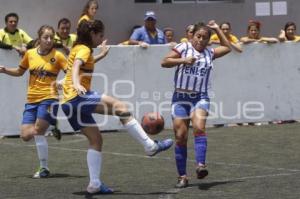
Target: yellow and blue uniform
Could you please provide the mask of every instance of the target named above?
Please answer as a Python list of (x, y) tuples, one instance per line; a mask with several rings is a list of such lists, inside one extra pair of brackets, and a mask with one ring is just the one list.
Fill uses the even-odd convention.
[(56, 86), (56, 79), (60, 70), (66, 70), (67, 65), (67, 61), (62, 53), (54, 49), (52, 49), (50, 53), (46, 55), (40, 55), (38, 52), (37, 47), (26, 52), (21, 61), (19, 67), (24, 70), (29, 70), (30, 75), (29, 80), (27, 95), (27, 103), (25, 106), (25, 110), (23, 114), (23, 124), (28, 124), (35, 123), (36, 118), (46, 119), (50, 124), (55, 124), (55, 118), (51, 117), (50, 111), (51, 107), (55, 117), (57, 113), (58, 106), (53, 106), (53, 103), (57, 104), (58, 98), (58, 92)]
[(294, 40), (291, 41), (298, 42), (300, 41), (300, 36), (295, 35), (295, 36)]
[[(80, 129), (86, 126), (92, 125), (96, 123), (92, 116), (92, 112), (93, 113), (97, 105), (101, 100), (101, 96), (97, 93), (90, 90), (91, 86), (92, 76), (94, 69), (94, 64), (95, 62), (92, 53), (92, 49), (84, 45), (77, 45), (72, 48), (68, 58), (68, 66), (67, 73), (64, 80), (63, 91), (63, 101), (62, 108), (64, 112), (68, 117), (69, 122), (75, 131)], [(73, 86), (72, 76), (73, 66), (75, 60), (80, 60), (82, 63), (79, 73), (80, 80), (80, 84), (87, 90), (86, 94), (82, 96), (77, 93)]]
[(77, 36), (74, 34), (69, 34), (68, 38), (66, 39), (62, 39), (61, 36), (60, 38), (56, 32), (54, 39), (56, 45), (63, 45), (69, 48), (73, 47), (74, 42), (75, 44), (76, 38)]
[(23, 45), (21, 44), (28, 44), (32, 39), (26, 32), (21, 29), (18, 29), (13, 33), (8, 32), (5, 28), (0, 30), (0, 41), (8, 45), (20, 47)]

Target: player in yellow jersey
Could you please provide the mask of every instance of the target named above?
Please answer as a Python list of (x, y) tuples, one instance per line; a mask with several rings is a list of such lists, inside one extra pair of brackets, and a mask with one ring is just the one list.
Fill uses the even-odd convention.
[[(127, 108), (124, 102), (104, 94), (99, 94), (91, 90), (91, 82), (94, 68), (94, 64), (106, 56), (109, 50), (109, 48), (103, 40), (104, 34), (104, 24), (99, 20), (93, 21), (82, 21), (77, 30), (77, 39), (68, 57), (68, 66), (67, 73), (64, 80), (63, 87), (64, 94), (62, 108), (74, 130), (80, 130), (87, 138), (89, 142), (89, 148), (87, 154), (87, 162), (89, 171), (90, 181), (87, 190), (90, 193), (104, 193), (108, 194), (113, 193), (113, 190), (105, 186), (100, 180), (100, 173), (102, 161), (102, 139), (101, 134), (92, 115), (94, 113), (119, 116), (121, 122), (130, 135), (144, 147), (147, 155), (152, 156), (171, 147), (173, 143), (172, 139), (168, 139), (161, 141), (154, 141), (148, 137), (138, 122), (133, 117)], [(93, 57), (92, 48), (96, 47), (101, 44), (101, 52)]]
[(40, 167), (33, 177), (38, 178), (48, 177), (50, 173), (48, 167), (48, 145), (47, 140), (44, 135), (50, 124), (52, 125), (56, 125), (56, 117), (58, 109), (58, 94), (56, 86), (56, 79), (60, 70), (66, 70), (67, 61), (63, 54), (53, 48), (55, 30), (51, 26), (45, 25), (38, 30), (38, 47), (28, 50), (23, 57), (18, 68), (15, 68), (0, 66), (0, 72), (12, 76), (22, 76), (28, 69), (30, 74), (27, 96), (27, 102), (25, 105), (25, 109), (23, 113), (23, 117), (21, 129), (21, 137), (24, 141), (28, 141), (34, 137), (40, 162)]
[(99, 7), (97, 0), (89, 0), (84, 7), (84, 8), (80, 17), (79, 21), (78, 22), (78, 26), (82, 20), (91, 21), (93, 21), (95, 17), (97, 11)]

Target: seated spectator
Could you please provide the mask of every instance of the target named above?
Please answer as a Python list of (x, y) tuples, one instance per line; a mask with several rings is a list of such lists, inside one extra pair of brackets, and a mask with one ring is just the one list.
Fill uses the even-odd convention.
[(254, 43), (252, 42), (269, 43), (276, 43), (279, 41), (275, 38), (269, 37), (264, 37), (260, 36), (260, 29), (261, 25), (260, 22), (256, 21), (250, 20), (248, 25), (247, 32), (247, 36), (242, 37), (240, 40), (243, 44)]
[(0, 40), (2, 44), (0, 47), (4, 48), (5, 49), (14, 49), (21, 55), (22, 55), (27, 51), (26, 47), (29, 42), (33, 40), (32, 39), (26, 32), (21, 29), (17, 29), (19, 19), (18, 15), (15, 13), (10, 13), (5, 16), (5, 22), (6, 26), (5, 28), (0, 30)]
[(180, 42), (182, 43), (183, 42), (187, 42), (192, 39), (193, 35), (194, 25), (189, 25), (186, 27), (186, 31), (185, 34), (186, 34), (184, 38), (181, 38)]
[(76, 40), (76, 35), (74, 34), (70, 34), (71, 24), (70, 20), (66, 18), (63, 18), (59, 20), (58, 24), (58, 28), (54, 38), (54, 47), (57, 48), (61, 48), (68, 56), (71, 47), (73, 47), (73, 45)]
[(166, 39), (166, 43), (172, 45), (170, 46), (174, 46), (178, 43), (174, 40), (174, 29), (173, 29), (169, 27), (166, 28), (165, 27), (163, 31)]
[[(228, 22), (224, 22), (220, 24), (220, 28), (230, 43), (231, 47), (238, 52), (242, 52), (242, 50), (241, 46), (237, 37), (231, 33), (231, 24)], [(220, 41), (216, 33), (211, 36), (210, 43), (211, 44), (220, 44)]]
[(156, 28), (157, 17), (153, 11), (148, 11), (145, 13), (144, 20), (144, 26), (141, 27), (135, 30), (131, 36), (129, 41), (129, 45), (138, 45), (144, 48), (146, 48), (151, 44), (164, 44), (166, 43), (164, 34), (160, 29)]
[(77, 25), (79, 25), (79, 24), (82, 20), (93, 21), (96, 15), (96, 13), (98, 9), (99, 6), (97, 0), (89, 0), (84, 7), (84, 9), (83, 10), (80, 18)]
[(278, 38), (280, 42), (290, 41), (299, 42), (300, 40), (300, 36), (296, 35), (296, 26), (294, 22), (287, 22), (285, 25), (284, 30), (281, 30), (280, 34), (279, 34)]
[[(140, 25), (134, 25), (131, 30), (129, 38), (131, 36), (135, 30), (136, 29), (140, 28), (142, 26)], [(122, 41), (124, 42), (117, 44), (120, 45), (129, 45), (129, 39), (125, 41)]]

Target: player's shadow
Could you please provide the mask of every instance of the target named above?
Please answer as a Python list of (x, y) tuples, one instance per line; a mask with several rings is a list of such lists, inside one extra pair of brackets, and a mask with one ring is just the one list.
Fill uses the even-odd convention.
[(143, 196), (156, 195), (156, 196), (168, 194), (169, 195), (175, 194), (177, 193), (163, 192), (158, 192), (142, 193), (134, 193), (122, 192), (119, 190), (115, 190), (113, 194), (90, 194), (85, 191), (77, 192), (72, 193), (75, 195), (79, 195), (83, 196), (87, 199), (95, 199), (94, 196), (98, 196), (101, 195), (101, 197), (106, 196), (112, 195), (127, 196)]
[[(51, 173), (49, 177), (48, 177), (44, 179), (53, 178), (85, 178), (88, 176), (79, 175), (75, 175), (71, 174), (73, 175), (62, 173)], [(33, 178), (33, 176), (31, 175), (27, 175), (25, 176), (16, 176), (11, 178)]]
[(190, 184), (189, 187), (193, 187), (196, 186), (201, 190), (208, 190), (213, 187), (226, 184), (237, 183), (244, 182), (240, 180), (232, 180), (230, 181), (218, 181), (203, 183), (198, 183)]

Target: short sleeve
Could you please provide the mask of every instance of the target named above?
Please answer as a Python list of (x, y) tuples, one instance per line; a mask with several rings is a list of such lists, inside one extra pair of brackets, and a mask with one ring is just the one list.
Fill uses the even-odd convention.
[(29, 57), (28, 59), (29, 55), (28, 51), (26, 51), (26, 52), (22, 58), (22, 59), (19, 64), (19, 67), (23, 69), (23, 70), (27, 70), (29, 67)]
[(22, 30), (21, 32), (23, 41), (23, 43), (28, 44), (32, 39), (26, 32)]
[(67, 60), (66, 58), (62, 53), (58, 52), (57, 57), (58, 62), (58, 66), (61, 70), (66, 71), (67, 69)]
[(87, 48), (81, 48), (76, 54), (75, 59), (79, 59), (80, 60), (84, 63), (86, 63), (91, 55), (91, 51), (90, 49), (86, 47)]
[(237, 37), (233, 35), (231, 35), (230, 38), (231, 38), (231, 42), (234, 43), (238, 43), (239, 41)]
[(176, 52), (180, 55), (182, 55), (184, 51), (185, 52), (186, 51), (188, 47), (188, 43), (186, 42), (182, 42), (184, 43), (180, 43), (175, 46), (172, 50)]
[(140, 38), (141, 32), (139, 27), (138, 29), (134, 30), (134, 31), (131, 36), (130, 38), (131, 40), (135, 40), (140, 41), (141, 39)]

